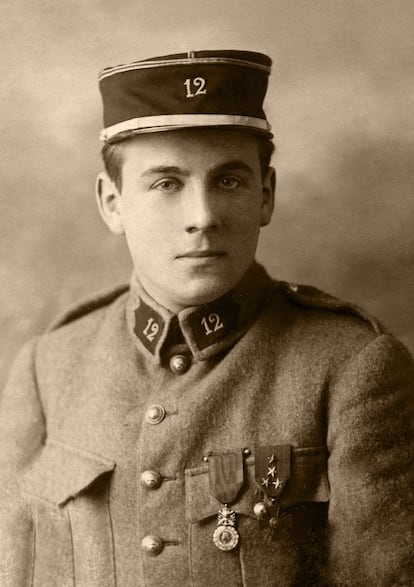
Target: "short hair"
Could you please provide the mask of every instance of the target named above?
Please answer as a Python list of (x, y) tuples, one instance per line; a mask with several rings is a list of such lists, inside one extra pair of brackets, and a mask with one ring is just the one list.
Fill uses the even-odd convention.
[[(122, 189), (122, 181), (123, 147), (127, 138), (121, 141), (110, 143), (105, 143), (101, 151), (104, 167), (109, 177), (120, 193)], [(272, 156), (275, 150), (275, 146), (271, 137), (257, 133), (251, 133), (255, 137), (257, 144), (262, 177), (265, 177), (269, 169)]]

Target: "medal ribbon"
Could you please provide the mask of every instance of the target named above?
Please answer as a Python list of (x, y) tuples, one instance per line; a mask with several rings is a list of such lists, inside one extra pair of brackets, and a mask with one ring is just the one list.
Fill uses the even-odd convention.
[(279, 496), (290, 477), (291, 445), (277, 445), (275, 446), (256, 447), (255, 454), (255, 475), (256, 481), (260, 489), (270, 498)]
[(208, 457), (209, 469), (209, 491), (212, 496), (221, 503), (225, 504), (229, 504), (235, 501), (243, 485), (244, 477), (243, 456), (242, 451), (234, 453), (228, 453), (211, 455)]

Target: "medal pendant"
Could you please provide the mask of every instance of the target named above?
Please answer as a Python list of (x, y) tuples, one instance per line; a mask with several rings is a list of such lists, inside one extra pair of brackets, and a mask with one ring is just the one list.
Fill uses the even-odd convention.
[(225, 505), (218, 513), (217, 520), (217, 527), (213, 535), (213, 542), (217, 548), (223, 551), (228, 551), (234, 549), (237, 545), (239, 541), (239, 535), (235, 527), (236, 521), (236, 515), (234, 511), (230, 509)]
[(237, 546), (239, 539), (239, 535), (236, 529), (232, 527), (220, 526), (216, 528), (216, 529), (213, 535), (213, 541), (217, 548), (223, 551), (228, 551), (233, 549)]

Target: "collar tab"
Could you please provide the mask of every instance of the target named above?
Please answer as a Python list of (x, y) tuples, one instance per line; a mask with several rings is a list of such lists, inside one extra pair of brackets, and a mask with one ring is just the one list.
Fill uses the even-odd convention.
[(134, 313), (135, 319), (134, 333), (148, 351), (155, 355), (158, 342), (159, 342), (164, 332), (165, 326), (165, 322), (162, 316), (149, 306), (141, 299), (141, 303)]
[(127, 309), (127, 319), (129, 330), (140, 350), (146, 352), (159, 364), (168, 364), (169, 353), (168, 349), (173, 345), (185, 343), (197, 361), (205, 360), (227, 348), (243, 335), (267, 303), (274, 289), (274, 284), (262, 267), (255, 262), (236, 287), (222, 297), (205, 305), (189, 307), (175, 315), (152, 299), (143, 289), (135, 273), (131, 280), (131, 291)]
[(188, 329), (184, 326), (188, 326), (199, 351), (209, 347), (236, 332), (239, 326), (239, 305), (232, 300), (230, 296), (226, 297), (202, 306), (196, 310), (186, 315), (182, 318), (182, 322), (184, 333)]

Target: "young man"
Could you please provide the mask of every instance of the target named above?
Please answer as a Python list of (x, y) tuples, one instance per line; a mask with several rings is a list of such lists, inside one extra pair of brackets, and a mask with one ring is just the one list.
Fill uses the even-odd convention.
[(134, 267), (131, 284), (72, 308), (49, 332), (26, 345), (16, 362), (2, 401), (0, 435), (1, 490), (0, 521), (0, 585), (10, 587), (101, 587), (335, 585), (409, 585), (412, 578), (409, 510), (412, 503), (412, 420), (409, 409), (414, 379), (414, 366), (406, 349), (366, 313), (313, 288), (273, 281), (254, 259), (260, 228), (269, 223), (273, 211), (275, 172), (269, 165), (272, 148), (270, 128), (262, 108), (271, 62), (264, 54), (236, 51), (207, 51), (163, 57), (106, 69), (99, 77), (104, 104), (103, 154), (106, 170), (97, 179), (97, 199), (101, 215), (112, 232), (125, 235)]

